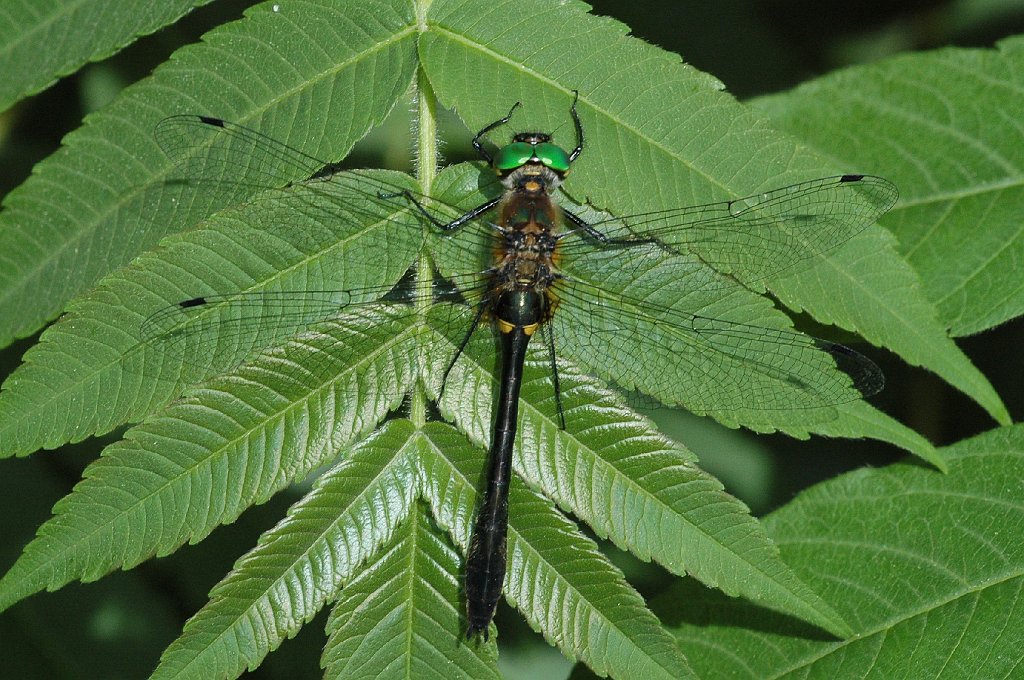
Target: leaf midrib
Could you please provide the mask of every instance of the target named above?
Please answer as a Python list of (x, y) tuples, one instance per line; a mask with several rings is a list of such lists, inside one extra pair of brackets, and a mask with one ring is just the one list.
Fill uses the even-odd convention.
[[(48, 31), (50, 26), (56, 23), (66, 15), (74, 14), (83, 5), (91, 4), (91, 0), (75, 0), (63, 5), (61, 11), (48, 15), (48, 20), (34, 23), (32, 28), (27, 31), (18, 31), (19, 39), (15, 40), (0, 48), (0, 60), (6, 61), (15, 50), (25, 44), (34, 43), (41, 46), (43, 42), (36, 39), (36, 35), (42, 33), (44, 27)], [(63, 75), (59, 73), (55, 75)]]
[[(974, 587), (968, 588), (951, 596), (931, 602), (916, 609), (900, 611), (898, 617), (885, 619), (872, 628), (858, 631), (856, 635), (832, 644), (818, 653), (810, 655), (798, 663), (778, 671), (772, 678), (790, 677), (797, 669), (813, 668), (815, 662), (828, 657), (840, 650), (855, 643), (861, 643), (873, 636), (888, 633), (899, 624), (912, 620), (916, 617), (929, 614), (947, 605), (969, 596), (980, 596), (986, 590), (1022, 577), (1019, 570), (1015, 572), (1007, 572), (1003, 578), (989, 580)], [(834, 541), (828, 545), (837, 545)]]

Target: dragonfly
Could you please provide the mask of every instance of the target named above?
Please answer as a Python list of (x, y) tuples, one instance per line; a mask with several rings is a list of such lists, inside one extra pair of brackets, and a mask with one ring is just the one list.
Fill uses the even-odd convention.
[[(401, 207), (435, 231), (469, 271), (431, 271), (427, 290), (404, 281), (382, 286), (333, 290), (242, 291), (190, 297), (154, 312), (143, 325), (143, 343), (182, 360), (202, 363), (204, 369), (226, 371), (286, 335), (343, 312), (349, 320), (381, 304), (402, 305), (420, 315), (425, 304), (447, 306), (464, 325), (440, 382), (441, 392), (470, 339), (482, 326), (490, 326), (500, 339), (499, 386), (483, 500), (476, 516), (465, 564), (467, 638), (481, 634), (486, 641), (505, 578), (509, 488), (525, 359), (532, 338), (541, 336), (547, 356), (559, 425), (565, 428), (556, 357), (565, 348), (600, 376), (661, 401), (680, 403), (696, 413), (825, 409), (879, 392), (885, 380), (872, 360), (843, 345), (805, 335), (787, 327), (763, 326), (706, 313), (691, 295), (709, 296), (801, 267), (853, 238), (893, 206), (899, 193), (887, 179), (861, 173), (823, 177), (739, 199), (614, 217), (556, 198), (573, 165), (584, 152), (585, 137), (575, 95), (569, 112), (577, 141), (571, 150), (563, 149), (547, 132), (520, 132), (491, 152), (484, 137), (510, 122), (520, 103), (476, 133), (471, 144), (495, 175), (498, 190), (469, 211), (417, 193), (402, 185), (323, 161), (244, 126), (204, 115), (178, 115), (162, 120), (155, 133), (162, 149), (197, 181), (225, 197), (247, 182), (289, 187), (297, 176), (337, 205), (337, 214), (321, 210), (318, 219), (345, 219), (346, 214), (380, 211), (383, 220)], [(469, 229), (479, 236), (458, 244), (446, 238)], [(489, 241), (491, 261), (474, 266)], [(675, 396), (682, 384), (689, 391), (685, 400)]]

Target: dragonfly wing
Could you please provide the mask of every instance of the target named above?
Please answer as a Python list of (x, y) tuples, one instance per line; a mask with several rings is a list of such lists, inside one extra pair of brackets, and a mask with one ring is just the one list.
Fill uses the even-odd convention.
[[(893, 206), (898, 196), (897, 187), (883, 178), (867, 175), (845, 175), (818, 179), (739, 199), (705, 205), (651, 212), (616, 218), (600, 218), (591, 223), (593, 227), (620, 242), (610, 248), (630, 246), (694, 255), (720, 272), (734, 275), (746, 284), (759, 282), (785, 271), (796, 270), (853, 238)], [(563, 248), (567, 255), (603, 247), (592, 240), (579, 239)]]
[(600, 376), (673, 405), (680, 405), (697, 414), (822, 410), (854, 400), (881, 388), (881, 372), (870, 360), (848, 348), (780, 327), (772, 328), (687, 312), (683, 296), (677, 305), (636, 298), (577, 281), (566, 283), (558, 293), (564, 302), (556, 315), (561, 351), (573, 355)]
[(159, 146), (178, 167), (187, 181), (240, 187), (279, 188), (293, 181), (310, 178), (328, 167), (327, 163), (249, 128), (216, 118), (192, 114), (167, 117), (157, 124), (154, 133)]
[(352, 327), (355, 332), (379, 318), (384, 309), (391, 321), (414, 316), (424, 317), (430, 308), (433, 321), (449, 324), (464, 320), (466, 309), (477, 304), (487, 287), (480, 277), (468, 275), (448, 280), (438, 279), (422, 290), (415, 286), (411, 273), (397, 284), (344, 290), (301, 290), (250, 292), (196, 297), (160, 309), (145, 319), (140, 330), (140, 346), (154, 354), (154, 360), (144, 364), (148, 375), (159, 375), (167, 363), (186, 367), (190, 380), (200, 380), (212, 375), (229, 371), (273, 347), (305, 333), (327, 321)]
[[(335, 185), (342, 183), (349, 198), (358, 195), (362, 200), (392, 209), (413, 207), (403, 194), (414, 195), (443, 221), (456, 218), (463, 211), (412, 191), (405, 176), (394, 172), (395, 181), (388, 181), (383, 173), (352, 170), (342, 172), (339, 165), (312, 156), (250, 128), (217, 118), (193, 114), (183, 114), (165, 118), (157, 124), (154, 133), (160, 147), (177, 167), (177, 176), (169, 182), (186, 185), (210, 202), (211, 209), (257, 200), (268, 190), (287, 187), (302, 181), (313, 192), (333, 193)], [(337, 219), (332, 213), (321, 211), (322, 219)], [(276, 199), (281, 195), (274, 193), (269, 196)]]
[(344, 291), (277, 292), (245, 293), (197, 297), (160, 309), (145, 320), (141, 326), (142, 344), (157, 353), (187, 365), (202, 377), (228, 371), (259, 352), (324, 320), (348, 306), (350, 295)]

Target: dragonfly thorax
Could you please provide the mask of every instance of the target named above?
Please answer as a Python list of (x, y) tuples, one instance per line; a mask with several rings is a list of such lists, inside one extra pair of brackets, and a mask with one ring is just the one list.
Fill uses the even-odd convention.
[(556, 205), (543, 193), (539, 196), (533, 197), (517, 193), (509, 193), (501, 207), (500, 241), (495, 249), (495, 265), (493, 269), (496, 288), (503, 291), (511, 290), (545, 292), (559, 276), (557, 272), (557, 247), (559, 238), (555, 231), (562, 218)]

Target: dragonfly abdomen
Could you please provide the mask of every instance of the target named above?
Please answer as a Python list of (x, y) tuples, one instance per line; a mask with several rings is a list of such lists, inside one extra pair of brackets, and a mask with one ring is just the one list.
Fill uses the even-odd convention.
[(531, 291), (513, 291), (499, 294), (492, 310), (501, 333), (502, 351), (501, 379), (494, 431), (489, 459), (488, 483), (483, 504), (477, 518), (467, 559), (466, 580), (467, 615), (469, 623), (467, 637), (482, 632), (487, 639), (487, 628), (501, 595), (506, 568), (506, 541), (508, 517), (508, 495), (511, 473), (511, 462), (518, 418), (518, 407), (526, 350), (531, 337), (545, 319), (547, 302), (543, 294)]

